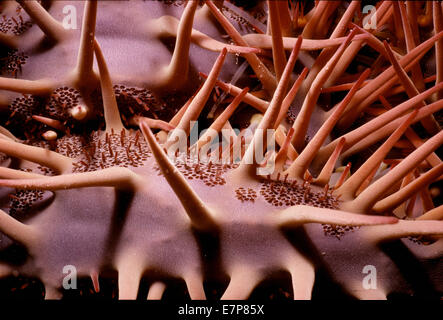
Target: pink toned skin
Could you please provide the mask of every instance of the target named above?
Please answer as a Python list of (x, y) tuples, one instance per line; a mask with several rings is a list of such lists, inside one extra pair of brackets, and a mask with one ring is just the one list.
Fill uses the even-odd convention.
[[(189, 178), (189, 170), (198, 176), (195, 167), (187, 169), (182, 162), (172, 163), (162, 149), (170, 143), (158, 142), (150, 129), (172, 130), (183, 129), (189, 134), (188, 121), (198, 119), (218, 77), (223, 80), (237, 68), (227, 50), (223, 50), (218, 60), (214, 54), (204, 53), (208, 59), (196, 58), (191, 47), (190, 64), (211, 75), (206, 83), (175, 120), (134, 119), (135, 129), (124, 128), (112, 85), (120, 82), (146, 86), (164, 92), (164, 82), (160, 89), (145, 75), (160, 69), (138, 58), (124, 63), (113, 53), (111, 41), (105, 27), (125, 30), (120, 21), (112, 28), (99, 14), (95, 44), (79, 52), (86, 57), (95, 56), (98, 68), (91, 70), (88, 62), (74, 64), (78, 50), (71, 52), (69, 48), (81, 48), (80, 42), (67, 38), (56, 28), (47, 34), (59, 44), (47, 52), (48, 59), (57, 55), (58, 49), (66, 53), (67, 67), (43, 71), (36, 61), (23, 75), (24, 79), (35, 79), (35, 75), (54, 75), (51, 86), (41, 86), (41, 79), (31, 84), (46, 93), (61, 84), (78, 87), (90, 108), (97, 108), (88, 99), (85, 88), (75, 84), (71, 71), (80, 70), (76, 75), (94, 75), (86, 82), (101, 88), (105, 130), (93, 133), (97, 150), (93, 156), (81, 153), (72, 156), (25, 145), (4, 132), (0, 138), (0, 151), (19, 159), (19, 167), (33, 169), (34, 174), (4, 167), (0, 172), (2, 190), (51, 190), (51, 198), (41, 200), (41, 206), (33, 208), (36, 213), (22, 223), (0, 210), (0, 231), (27, 248), (30, 256), (22, 266), (0, 263), (0, 275), (7, 275), (15, 270), (25, 276), (39, 278), (45, 285), (47, 299), (60, 297), (64, 265), (75, 265), (79, 276), (91, 277), (95, 291), (99, 289), (99, 277), (104, 269), (118, 270), (119, 299), (136, 299), (141, 278), (147, 273), (156, 279), (147, 297), (160, 298), (164, 290), (163, 279), (184, 279), (191, 299), (202, 299), (206, 297), (203, 281), (208, 278), (223, 281), (227, 276), (231, 280), (223, 290), (222, 299), (247, 299), (258, 283), (274, 272), (284, 270), (291, 274), (294, 299), (311, 299), (317, 269), (327, 269), (331, 278), (355, 297), (385, 299), (388, 293), (407, 290), (409, 279), (402, 278), (396, 259), (379, 248), (378, 244), (410, 236), (442, 235), (443, 221), (399, 221), (391, 216), (376, 215), (378, 208), (393, 206), (388, 189), (379, 194), (364, 192), (338, 200), (341, 188), (322, 198), (335, 163), (347, 140), (340, 138), (334, 147), (335, 151), (315, 185), (309, 184), (309, 164), (317, 156), (319, 146), (307, 148), (298, 161), (303, 170), (292, 176), (286, 176), (286, 153), (295, 130), (289, 130), (277, 158), (279, 162), (278, 170), (267, 183), (243, 165), (223, 171), (218, 176), (226, 182), (208, 187), (206, 178)], [(285, 69), (280, 72), (281, 80), (263, 112), (258, 128), (276, 128), (285, 121), (280, 115), (290, 84), (290, 77), (302, 42), (300, 38)], [(409, 157), (378, 181), (393, 185), (441, 144), (440, 134), (421, 145), (416, 152), (422, 158)], [(441, 258), (441, 240), (426, 248), (403, 238), (400, 242), (419, 259)], [(200, 245), (201, 237), (209, 233), (217, 242), (215, 255), (220, 261), (220, 269), (212, 269), (205, 273), (208, 251)], [(362, 266), (375, 264), (379, 271), (380, 284), (377, 290), (369, 292), (362, 289)], [(302, 204), (273, 205), (267, 196), (273, 198), (273, 188), (280, 184)], [(174, 69), (174, 65), (164, 57), (165, 49), (157, 39), (150, 39), (152, 46), (142, 50), (152, 50), (153, 60), (162, 61), (162, 67)], [(338, 240), (323, 233), (323, 224), (359, 227)], [(255, 190), (257, 195), (254, 201), (241, 201), (234, 196), (240, 188)], [(233, 103), (218, 120), (226, 125), (239, 106)], [(332, 117), (326, 124), (319, 139), (324, 141), (338, 120)], [(58, 146), (82, 144), (74, 136), (56, 140)], [(38, 164), (54, 169), (56, 176), (39, 175)], [(62, 129), (60, 123), (55, 120), (37, 116), (36, 120)], [(98, 12), (113, 14), (110, 4), (99, 3)], [(314, 10), (306, 33), (313, 33), (317, 15)], [(423, 176), (415, 185), (425, 186), (436, 177)], [(325, 76), (326, 72), (321, 72), (313, 95), (317, 95)], [(197, 19), (197, 23), (208, 25), (208, 34), (215, 31), (211, 23)], [(96, 163), (97, 167), (86, 171), (81, 162)], [(363, 74), (350, 95), (349, 100), (368, 74)], [(28, 91), (28, 84), (18, 83), (16, 87), (19, 92)], [(137, 166), (131, 165), (137, 154), (145, 156)], [(146, 2), (145, 6), (152, 6), (157, 15), (161, 4)], [(185, 38), (183, 54), (187, 55), (190, 33)], [(299, 235), (300, 240), (294, 241), (287, 230)], [(314, 106), (318, 98), (311, 98), (306, 103)], [(237, 100), (247, 97), (245, 89)], [(207, 163), (201, 168), (211, 174)], [(218, 132), (223, 124), (214, 122)], [(254, 147), (258, 139), (253, 138), (250, 147)], [(179, 18), (183, 11), (173, 9)], [(135, 21), (141, 21), (141, 15), (135, 14)], [(57, 13), (57, 4), (49, 12)], [(144, 5), (137, 3), (134, 12)], [(52, 28), (50, 22), (41, 28)], [(431, 219), (440, 213), (431, 212)], [(340, 110), (333, 115), (340, 118)], [(146, 36), (141, 29), (137, 34)], [(344, 178), (342, 189), (347, 186)], [(189, 79), (196, 76), (190, 72)], [(394, 195), (400, 196), (409, 190)]]

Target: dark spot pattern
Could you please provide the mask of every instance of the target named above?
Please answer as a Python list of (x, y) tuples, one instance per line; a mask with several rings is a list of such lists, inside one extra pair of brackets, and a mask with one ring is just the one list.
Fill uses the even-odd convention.
[(39, 190), (16, 190), (15, 193), (9, 195), (10, 202), (9, 203), (9, 214), (12, 216), (16, 216), (20, 214), (27, 213), (32, 207), (35, 202), (42, 199), (45, 191)]
[(22, 34), (32, 27), (32, 24), (27, 14), (23, 11), (21, 6), (17, 6), (16, 15), (15, 17), (8, 17), (3, 14), (0, 23), (0, 32), (5, 33), (11, 33), (18, 36)]
[(114, 132), (108, 133), (101, 131), (96, 131), (92, 132), (88, 139), (80, 135), (65, 136), (57, 141), (56, 151), (61, 154), (76, 159), (74, 163), (74, 172), (88, 172), (108, 168), (115, 166), (124, 167), (138, 167), (143, 165), (150, 155), (149, 147), (138, 130), (122, 130), (120, 133)]
[(133, 87), (129, 87), (122, 85), (114, 85), (114, 90), (121, 117), (125, 125), (128, 126), (129, 124), (128, 120), (134, 116), (143, 116), (155, 119), (169, 119), (165, 114), (165, 112), (169, 112), (165, 103), (160, 101), (154, 96), (153, 92), (147, 89)]
[[(49, 100), (45, 106), (45, 113), (50, 117), (58, 120), (65, 121), (71, 117), (68, 113), (68, 110), (75, 107), (79, 104), (80, 97), (80, 93), (76, 89), (67, 87), (60, 87), (55, 90), (51, 95)], [(64, 124), (67, 125), (66, 121)]]
[(257, 192), (251, 188), (245, 188), (241, 187), (235, 190), (236, 196), (236, 198), (242, 202), (246, 202), (249, 201), (254, 202), (257, 197)]
[(207, 186), (212, 187), (218, 185), (222, 185), (226, 184), (226, 180), (223, 178), (223, 174), (232, 169), (238, 167), (238, 164), (230, 164), (216, 163), (203, 161), (199, 161), (196, 157), (190, 156), (183, 156), (181, 155), (176, 158), (175, 165), (183, 174), (188, 180), (198, 179), (203, 181)]
[[(281, 181), (275, 181), (267, 179), (262, 181), (262, 185), (259, 193), (264, 197), (267, 202), (277, 207), (288, 207), (296, 205), (306, 205), (314, 207), (334, 209), (338, 209), (338, 199), (333, 196), (330, 192), (317, 192), (312, 190), (308, 181), (301, 183)], [(325, 224), (322, 225), (325, 235), (340, 238), (348, 232), (356, 230), (356, 227), (346, 226), (337, 226)]]
[(24, 53), (20, 52), (16, 49), (12, 49), (3, 52), (0, 56), (0, 71), (2, 75), (6, 75), (16, 77), (22, 71), (22, 67), (26, 62), (29, 57)]

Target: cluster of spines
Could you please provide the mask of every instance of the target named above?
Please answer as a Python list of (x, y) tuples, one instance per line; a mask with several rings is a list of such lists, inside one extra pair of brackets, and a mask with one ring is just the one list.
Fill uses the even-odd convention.
[[(308, 93), (299, 115), (293, 125), (292, 134), (288, 133), (281, 148), (276, 157), (281, 168), (289, 153), (288, 149), (295, 148), (300, 154), (285, 171), (291, 178), (302, 179), (325, 139), (336, 123), (341, 128), (348, 126), (373, 99), (373, 87), (382, 84), (385, 91), (398, 77), (403, 81), (403, 85), (412, 97), (403, 108), (396, 108), (392, 120), (413, 108), (427, 97), (441, 89), (440, 84), (421, 94), (414, 93), (410, 83), (405, 82), (404, 73), (432, 46), (433, 42), (441, 38), (441, 31), (428, 41), (412, 50), (400, 60), (400, 67), (391, 59), (394, 69), (390, 68), (361, 88), (367, 74), (363, 74), (353, 86), (344, 101), (332, 110), (331, 116), (315, 137), (303, 148), (303, 141), (310, 118), (321, 89), (347, 47), (355, 36), (357, 27), (346, 38), (335, 53), (323, 51), (318, 61), (327, 61), (315, 72), (311, 71), (304, 85), (311, 88)], [(382, 212), (395, 205), (399, 200), (388, 197), (380, 200), (398, 178), (403, 178), (410, 169), (429, 156), (440, 145), (441, 134), (437, 134), (426, 142), (389, 173), (362, 191), (352, 200), (360, 186), (367, 181), (368, 175), (357, 172), (337, 186), (336, 192), (346, 196), (346, 203), (351, 211), (365, 211), (372, 209)], [(276, 89), (272, 99), (259, 126), (260, 129), (277, 128), (281, 104), (284, 97), (289, 77), (302, 42), (300, 36), (287, 65), (282, 53), (283, 43), (276, 34), (280, 31), (276, 20), (271, 20), (273, 37), (273, 54), (277, 81), (271, 77), (255, 54), (251, 53), (246, 56), (248, 61), (259, 76), (265, 89), (270, 93)], [(175, 173), (172, 165), (166, 158), (146, 122), (140, 120), (139, 124), (166, 178), (185, 208), (192, 221), (192, 225), (198, 229), (206, 230), (216, 227), (210, 212), (187, 184), (183, 177)], [(292, 225), (309, 222), (328, 221), (355, 224), (392, 223), (395, 221), (379, 217), (372, 218), (349, 214), (341, 216), (332, 210), (321, 208), (313, 210), (303, 207), (296, 207), (283, 210), (279, 223)], [(101, 52), (96, 42), (95, 48), (101, 74), (105, 109), (104, 115), (107, 126), (107, 134), (115, 128), (119, 130), (122, 126), (116, 118), (118, 111), (109, 91), (109, 77)], [(196, 120), (200, 113), (208, 96), (208, 91), (214, 84), (226, 51), (224, 50), (216, 63), (215, 72), (211, 72), (205, 85), (179, 121), (178, 128), (185, 129), (189, 134), (189, 120)], [(420, 111), (416, 110), (400, 119), (400, 127), (387, 133), (390, 137), (365, 164), (372, 172), (406, 128), (413, 122)], [(329, 151), (322, 160), (328, 160), (322, 172), (327, 169), (326, 176), (330, 175), (331, 169), (330, 162), (335, 163), (342, 149), (351, 145), (366, 134), (359, 128), (358, 134), (344, 136), (338, 141), (329, 145)], [(402, 200), (407, 199), (417, 188), (421, 188), (441, 174), (441, 165), (438, 165), (404, 188), (393, 195)], [(316, 33), (316, 20), (325, 25), (327, 19), (319, 19), (323, 14), (330, 15), (334, 5), (319, 2), (303, 32), (303, 36), (308, 38)], [(245, 43), (212, 3), (206, 2), (211, 10), (236, 43), (241, 45)], [(433, 233), (437, 228), (430, 227), (425, 231), (413, 231), (401, 227), (411, 223), (392, 226), (392, 233), (385, 238), (401, 236), (408, 233)], [(37, 22), (53, 38), (57, 40), (61, 34), (54, 23), (45, 24), (42, 16), (37, 16)], [(24, 227), (2, 216), (2, 229), (7, 225), (11, 226), (10, 234), (27, 242), (27, 234), (19, 235), (14, 232)], [(375, 119), (379, 130), (389, 121), (387, 116)], [(250, 172), (250, 167), (243, 162), (237, 172)], [(352, 2), (345, 14), (353, 13), (356, 9), (356, 2)], [(270, 1), (270, 16), (277, 17), (276, 8)], [(253, 140), (245, 155), (251, 155), (257, 141)], [(11, 143), (3, 142), (2, 149), (14, 154), (10, 147)], [(303, 197), (310, 197), (309, 187), (304, 185)], [(337, 27), (341, 27), (349, 22), (342, 18)], [(113, 171), (116, 175), (116, 182), (123, 171)], [(6, 185), (21, 184), (16, 182), (2, 181)], [(72, 185), (86, 185), (81, 179)], [(432, 113), (421, 114), (420, 121)], [(385, 54), (391, 58), (388, 47)], [(382, 16), (387, 13), (379, 8)], [(439, 104), (432, 104), (427, 107), (434, 107)], [(313, 183), (319, 183), (318, 179), (314, 179)], [(375, 42), (377, 46), (380, 50), (380, 43)], [(251, 168), (258, 166), (255, 162)], [(198, 208), (197, 213), (191, 209)], [(347, 112), (341, 117), (343, 110)], [(38, 157), (37, 153), (30, 156)], [(325, 211), (331, 215), (324, 215)]]
[(146, 143), (141, 137), (140, 131), (129, 131), (123, 130), (119, 133), (113, 132), (109, 133), (93, 132), (87, 140), (81, 137), (71, 136), (64, 139), (60, 139), (57, 148), (58, 153), (77, 159), (73, 164), (74, 168), (73, 172), (89, 172), (116, 166), (121, 167), (135, 167), (142, 166), (149, 156), (149, 152)]
[(158, 101), (154, 95), (150, 90), (132, 87), (128, 87), (121, 85), (115, 85), (114, 88), (115, 93), (122, 120), (127, 128), (130, 124), (130, 119), (136, 116), (142, 116), (152, 118), (156, 120), (168, 118), (164, 114), (165, 104)]

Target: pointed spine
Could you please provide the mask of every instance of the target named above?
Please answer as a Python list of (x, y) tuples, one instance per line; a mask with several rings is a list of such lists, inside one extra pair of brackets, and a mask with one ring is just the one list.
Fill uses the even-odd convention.
[[(384, 46), (390, 61), (394, 68), (401, 83), (405, 89), (405, 90), (410, 99), (411, 98), (419, 94), (419, 90), (416, 87), (411, 79), (410, 79), (405, 71), (400, 65), (394, 56), (392, 51), (388, 43), (384, 40)], [(431, 115), (420, 121), (422, 124), (424, 126), (428, 133), (433, 134), (437, 133), (439, 131), (439, 127), (434, 117)], [(426, 106), (425, 102), (421, 102), (422, 106)]]
[(3, 179), (34, 179), (43, 178), (46, 176), (39, 174), (37, 174), (19, 170), (12, 169), (4, 167), (0, 167), (0, 178)]
[[(257, 75), (259, 80), (262, 82), (263, 86), (269, 93), (273, 93), (277, 85), (277, 83), (275, 79), (264, 64), (260, 60), (256, 55), (252, 53), (248, 53), (243, 55), (249, 63), (254, 71)], [(219, 22), (234, 41), (238, 45), (248, 47), (248, 43), (244, 40), (240, 34), (232, 25), (229, 21), (219, 10), (211, 1), (204, 1)]]
[(331, 73), (334, 67), (342, 55), (347, 46), (358, 31), (354, 28), (348, 36), (347, 40), (343, 43), (318, 75), (314, 81), (304, 101), (301, 109), (292, 127), (294, 128), (295, 132), (293, 140), (294, 147), (298, 150), (302, 149), (310, 119), (321, 91), (321, 88)]
[[(422, 101), (430, 96), (434, 93), (443, 90), (443, 84), (441, 83), (398, 105), (392, 109), (384, 113), (376, 118), (353, 130), (342, 136), (346, 138), (346, 143), (343, 150), (346, 150), (360, 141), (374, 133), (378, 130), (385, 126), (389, 126), (391, 122), (395, 121), (395, 119), (400, 117), (413, 108), (419, 107)], [(432, 113), (439, 109), (443, 105), (443, 101), (437, 101), (422, 108), (416, 118), (420, 118), (420, 114), (425, 114), (424, 109), (428, 110)], [(338, 138), (333, 141), (319, 150), (319, 154), (322, 156), (325, 154), (329, 155), (334, 149), (339, 140)], [(388, 134), (394, 131), (395, 129), (387, 133)]]
[(0, 210), (0, 231), (2, 232), (12, 239), (17, 241), (24, 245), (29, 246), (34, 244), (38, 241), (39, 237), (38, 233), (35, 228), (24, 224), (15, 219), (6, 213), (2, 210)]
[[(330, 49), (334, 49), (346, 41), (347, 37), (338, 37), (333, 39), (304, 39), (301, 49), (303, 51), (314, 51), (323, 49), (325, 50)], [(272, 36), (261, 34), (246, 34), (242, 36), (252, 48), (256, 48), (258, 50), (272, 49)], [(283, 45), (284, 50), (291, 50), (298, 39), (298, 37), (282, 37)], [(370, 36), (367, 34), (359, 34), (354, 37), (353, 41), (369, 40)], [(265, 55), (265, 52), (260, 52), (264, 55)], [(240, 47), (246, 49), (248, 47)], [(369, 43), (370, 45), (373, 43)]]
[(188, 136), (190, 132), (191, 128), (190, 129), (191, 121), (197, 120), (206, 103), (215, 84), (219, 73), (220, 73), (227, 52), (225, 48), (219, 56), (215, 62), (211, 71), (208, 77), (203, 86), (197, 94), (193, 99), (188, 107), (176, 128), (172, 131), (169, 138), (164, 147), (167, 149), (172, 145), (182, 132), (185, 132), (186, 136)]
[(418, 113), (416, 109), (409, 116), (403, 124), (383, 143), (383, 145), (378, 148), (376, 152), (372, 154), (370, 158), (366, 160), (364, 164), (353, 174), (351, 176), (341, 187), (336, 190), (336, 193), (344, 196), (342, 199), (348, 200), (353, 198), (357, 190), (371, 172), (380, 165), (380, 164), (394, 145), (400, 138), (404, 133)]
[(275, 158), (275, 171), (278, 172), (283, 171), (283, 168), (286, 161), (290, 143), (291, 140), (294, 132), (293, 128), (290, 128), (282, 146), (281, 147)]
[[(253, 107), (257, 110), (263, 113), (265, 112), (269, 105), (269, 103), (257, 97), (250, 93), (247, 93), (243, 100), (243, 102), (248, 104)], [(236, 96), (240, 94), (242, 90), (242, 89), (229, 83), (226, 83), (222, 81), (218, 80), (217, 79), (216, 84), (216, 85), (224, 91), (231, 95)], [(199, 73), (202, 77), (206, 78), (208, 77), (205, 73)]]
[(106, 125), (106, 132), (110, 133), (112, 129), (116, 132), (120, 132), (124, 128), (121, 120), (119, 111), (116, 100), (111, 78), (107, 67), (106, 62), (99, 44), (95, 39), (94, 45), (97, 62), (99, 68), (101, 88), (103, 100), (104, 114), (105, 121)]
[(281, 81), (280, 80), (286, 64), (286, 57), (283, 45), (282, 34), (279, 11), (277, 1), (268, 0), (267, 3), (268, 5), (271, 22), (272, 46), (273, 59), (277, 82)]
[(55, 41), (60, 41), (66, 38), (68, 31), (63, 27), (61, 23), (54, 19), (37, 1), (33, 0), (18, 0), (18, 2), (32, 19), (48, 37)]
[[(278, 126), (275, 132), (275, 141), (279, 144), (282, 149), (284, 145), (287, 138), (287, 136), (284, 131), (283, 126)], [(287, 143), (287, 155), (290, 160), (293, 161), (298, 157), (298, 154), (294, 148), (291, 143)], [(290, 131), (291, 133), (291, 138), (292, 140), (293, 130), (291, 127), (289, 131), (288, 132), (288, 136)]]
[[(359, 91), (354, 97), (347, 109), (353, 111), (344, 115), (338, 124), (339, 129), (347, 128), (358, 116), (361, 112), (394, 84), (395, 84), (397, 78), (393, 67), (389, 67)], [(399, 61), (400, 65), (407, 71), (409, 71), (413, 65), (419, 61), (433, 45), (437, 41), (443, 38), (443, 32), (440, 32), (422, 43), (418, 46), (409, 52), (402, 58)]]
[(218, 134), (235, 111), (248, 91), (249, 91), (249, 88), (245, 88), (238, 96), (236, 96), (232, 102), (226, 108), (217, 118), (211, 125), (208, 130), (201, 136), (197, 142), (197, 148), (198, 150), (203, 146), (209, 143), (211, 143), (214, 137), (213, 134), (216, 133)]
[(159, 129), (167, 132), (171, 131), (176, 128), (175, 127), (169, 124), (169, 123), (159, 119), (154, 119), (147, 117), (135, 116), (129, 120), (129, 124), (138, 126), (140, 121), (142, 121), (146, 122), (148, 126), (155, 129)]
[(8, 78), (0, 77), (0, 89), (5, 90), (22, 93), (32, 94), (39, 95), (43, 95), (51, 93), (55, 88), (55, 83), (51, 80), (47, 79), (35, 80), (28, 80)]
[(291, 104), (295, 98), (301, 85), (303, 82), (308, 72), (308, 68), (304, 68), (302, 72), (297, 79), (282, 102), (282, 105), (280, 110), (274, 127), (277, 128), (281, 123), (286, 116), (288, 111)]
[(405, 186), (395, 193), (377, 202), (374, 206), (373, 210), (378, 213), (385, 212), (392, 209), (396, 207), (405, 201), (425, 187), (436, 179), (443, 174), (443, 163), (438, 166), (430, 170), (423, 174), (417, 179)]
[(42, 116), (33, 115), (32, 118), (37, 121), (47, 125), (48, 126), (58, 130), (64, 132), (66, 131), (66, 127), (58, 120), (49, 118)]
[(353, 201), (343, 204), (350, 210), (354, 212), (369, 212), (373, 206), (386, 192), (390, 188), (398, 181), (412, 170), (428, 156), (432, 152), (438, 148), (443, 142), (443, 130), (432, 138), (431, 138), (424, 144), (413, 152), (387, 174), (376, 181), (365, 190)]
[(408, 220), (399, 220), (397, 224), (388, 226), (369, 226), (362, 230), (366, 234), (367, 238), (372, 240), (373, 242), (378, 243), (390, 241), (410, 236), (424, 236), (443, 235), (443, 221), (438, 221), (414, 220), (416, 221)]
[[(401, 117), (390, 122), (381, 128), (377, 129), (373, 132), (368, 133), (366, 136), (362, 136), (359, 140), (354, 140), (354, 144), (348, 149), (343, 153), (342, 157), (345, 158), (358, 152), (365, 149), (370, 146), (386, 137), (396, 130), (401, 123), (405, 121), (408, 116), (409, 115), (405, 115)], [(440, 110), (443, 109), (443, 101), (440, 100), (436, 102), (428, 105), (419, 109), (417, 116), (414, 118), (413, 123), (415, 123), (423, 118)], [(355, 137), (350, 137), (351, 140)]]
[(367, 69), (362, 74), (343, 100), (321, 127), (313, 138), (292, 164), (288, 170), (289, 175), (292, 177), (302, 178), (315, 156), (339, 119), (341, 115), (354, 95), (369, 75), (371, 69)]
[(145, 123), (141, 123), (141, 129), (145, 138), (148, 143), (153, 154), (167, 181), (179, 199), (187, 213), (191, 221), (191, 223), (197, 230), (212, 230), (217, 228), (211, 212), (204, 203), (187, 182), (184, 177), (171, 162), (153, 135), (149, 127), (147, 127)]
[(317, 223), (338, 225), (351, 226), (377, 225), (386, 224), (394, 224), (398, 222), (398, 219), (391, 217), (377, 216), (373, 216), (342, 211), (324, 208), (316, 208), (304, 205), (298, 205), (286, 209), (280, 212), (274, 221), (279, 227), (296, 227), (308, 223)]
[(324, 12), (327, 8), (328, 6), (328, 2), (326, 1), (320, 1), (317, 6), (313, 9), (313, 15), (305, 26), (303, 30), (302, 36), (306, 38), (313, 38), (314, 35), (315, 37), (315, 30)]
[(80, 44), (77, 59), (77, 64), (76, 69), (78, 86), (81, 87), (90, 80), (94, 76), (93, 73), (94, 45), (95, 33), (96, 18), (97, 10), (97, 0), (90, 0), (85, 2), (84, 8), (82, 29), (81, 32)]
[[(233, 54), (239, 54), (252, 53), (265, 55), (267, 53), (265, 51), (256, 46), (248, 47), (227, 44), (216, 40), (205, 34), (195, 29), (192, 29), (191, 37), (191, 41), (202, 48), (208, 50), (215, 52), (221, 52), (223, 48), (227, 47), (227, 52)], [(174, 17), (170, 16), (163, 16), (158, 19), (151, 21), (149, 31), (157, 33), (159, 37), (176, 37), (179, 23), (179, 20)], [(160, 25), (160, 30), (156, 29)]]
[[(424, 142), (423, 141), (415, 132), (412, 128), (408, 128), (405, 132), (405, 135), (410, 142), (412, 143), (415, 148), (419, 148)], [(429, 157), (425, 160), (430, 164), (430, 166), (434, 167), (440, 164), (441, 162), (440, 158), (434, 153), (431, 153)], [(389, 110), (393, 108), (392, 107), (390, 103), (382, 96), (378, 98), (385, 108)]]
[(317, 185), (324, 185), (328, 184), (336, 163), (340, 155), (346, 140), (345, 138), (341, 138), (337, 144), (333, 152), (326, 163), (323, 167), (318, 177), (313, 180), (313, 183)]
[(433, 209), (418, 217), (416, 220), (443, 220), (443, 205), (440, 205), (440, 206)]
[(16, 142), (10, 140), (0, 139), (0, 152), (3, 152), (13, 157), (27, 160), (38, 163), (51, 168), (59, 172), (69, 172), (72, 168), (72, 159), (68, 158), (57, 153), (49, 150), (37, 147), (27, 145)]
[(177, 88), (182, 86), (188, 77), (189, 63), (189, 51), (191, 40), (192, 28), (196, 9), (198, 5), (198, 1), (190, 0), (187, 3), (178, 26), (177, 36), (173, 55), (170, 63), (166, 70), (166, 73), (163, 81), (165, 81), (164, 85), (171, 86)]
[(99, 276), (97, 271), (93, 270), (90, 274), (91, 279), (94, 289), (95, 292), (98, 293), (100, 292), (100, 289)]
[[(317, 76), (320, 71), (338, 48), (334, 47), (330, 47), (322, 50), (322, 51), (315, 61), (314, 65), (310, 69), (310, 71), (302, 88), (301, 92), (306, 93)], [(343, 37), (348, 29), (348, 25), (355, 13), (359, 6), (359, 1), (352, 1), (331, 35), (328, 41), (335, 41), (342, 36), (344, 42), (346, 41), (346, 37)], [(309, 41), (306, 42), (309, 43)]]
[[(264, 115), (259, 125), (251, 143), (247, 149), (245, 155), (242, 159), (242, 165), (238, 168), (241, 170), (245, 168), (244, 165), (247, 163), (255, 167), (257, 164), (255, 157), (254, 158), (255, 151), (264, 141), (262, 140), (263, 134), (266, 130), (273, 129), (281, 109), (281, 105), (286, 93), (289, 81), (293, 68), (297, 59), (299, 50), (301, 45), (302, 38), (300, 37), (295, 45), (284, 70), (282, 77), (275, 91), (269, 106)], [(262, 145), (266, 146), (267, 142)]]
[(46, 176), (32, 179), (28, 178), (24, 179), (6, 179), (0, 180), (0, 186), (30, 190), (36, 189), (39, 190), (52, 190), (50, 191), (61, 190), (89, 187), (113, 187), (132, 190), (136, 186), (141, 183), (139, 176), (134, 173), (129, 169), (120, 167), (113, 167), (97, 171), (71, 174), (67, 174), (56, 176)]

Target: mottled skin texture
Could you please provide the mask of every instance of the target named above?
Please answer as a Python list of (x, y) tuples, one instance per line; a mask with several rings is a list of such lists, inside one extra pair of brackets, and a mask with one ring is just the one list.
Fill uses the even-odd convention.
[[(273, 219), (284, 207), (275, 207), (259, 192), (263, 186), (262, 178), (241, 174), (233, 169), (228, 169), (221, 175), (226, 184), (208, 187), (202, 179), (187, 179), (192, 188), (213, 212), (219, 229), (209, 235), (193, 228), (184, 208), (159, 170), (150, 152), (140, 167), (129, 169), (141, 176), (143, 183), (130, 190), (111, 187), (96, 187), (54, 191), (55, 196), (42, 200), (43, 206), (33, 211), (31, 217), (21, 220), (36, 229), (40, 237), (31, 245), (26, 245), (30, 257), (21, 265), (11, 267), (22, 275), (42, 280), (46, 287), (48, 299), (58, 297), (63, 277), (63, 266), (74, 265), (81, 277), (107, 269), (116, 269), (122, 281), (120, 292), (122, 298), (136, 298), (139, 279), (146, 272), (154, 277), (186, 280), (191, 298), (205, 298), (202, 280), (213, 279), (223, 282), (227, 275), (233, 281), (223, 294), (231, 298), (247, 298), (257, 283), (275, 271), (286, 270), (292, 275), (295, 298), (310, 298), (311, 288), (305, 284), (315, 277), (314, 269), (325, 269), (332, 280), (356, 298), (385, 298), (388, 293), (413, 292), (425, 295), (442, 291), (441, 270), (441, 240), (427, 247), (404, 239), (396, 241), (397, 245), (411, 251), (413, 259), (424, 269), (408, 266), (406, 262), (381, 250), (371, 238), (370, 226), (355, 229), (339, 238), (325, 234), (321, 224), (309, 224), (288, 232), (277, 227)], [(158, 66), (169, 64), (170, 52), (147, 28), (145, 21), (165, 14), (180, 15), (181, 7), (163, 5), (154, 1), (136, 2), (129, 6), (104, 1), (99, 3), (95, 36), (100, 42), (114, 84), (151, 88)], [(75, 66), (80, 30), (74, 31), (69, 38), (44, 50), (38, 48), (42, 35), (40, 30), (35, 26), (21, 38), (20, 49), (31, 56), (19, 78), (32, 80), (46, 78), (56, 81), (56, 87), (73, 86), (72, 78), (68, 76)], [(216, 54), (191, 45), (191, 68), (189, 84), (194, 90), (198, 71), (209, 73)], [(196, 16), (194, 27), (221, 41), (223, 33), (208, 18), (207, 13), (200, 9)], [(380, 284), (376, 291), (362, 290), (362, 268), (367, 264), (376, 265)], [(409, 275), (405, 276), (399, 269), (419, 272), (417, 277), (429, 277), (431, 284), (421, 292)], [(236, 70), (235, 56), (228, 56), (219, 78), (228, 82)], [(48, 10), (57, 20), (63, 20), (62, 9), (67, 2), (55, 1)], [(255, 201), (241, 201), (235, 195), (239, 188), (256, 191)], [(315, 111), (311, 125), (317, 129), (323, 121), (324, 111)], [(127, 141), (140, 139), (143, 152), (148, 153), (149, 148), (143, 137), (137, 138), (132, 132)], [(39, 173), (35, 165), (24, 162), (13, 167), (30, 168)], [(80, 22), (83, 10), (83, 3), (75, 2)], [(215, 242), (208, 246), (200, 242), (207, 235)], [(323, 193), (323, 188), (311, 185), (311, 192)], [(87, 156), (76, 154), (78, 161), (88, 161)], [(160, 98), (174, 93), (158, 93)], [(5, 246), (11, 243), (1, 236)], [(171, 105), (167, 108), (176, 109), (181, 105)], [(96, 169), (102, 161), (95, 159)], [(113, 166), (112, 158), (108, 156), (109, 165)], [(234, 287), (238, 281), (242, 288)], [(124, 153), (122, 159), (129, 159)], [(306, 202), (313, 207), (317, 204)]]
[[(92, 271), (114, 268), (123, 272), (120, 261), (131, 261), (129, 268), (137, 279), (137, 272), (154, 271), (166, 277), (200, 279), (202, 272), (202, 257), (208, 253), (200, 249), (185, 211), (165, 180), (160, 177), (151, 156), (144, 166), (132, 169), (144, 178), (145, 184), (135, 192), (127, 191), (118, 191), (113, 188), (83, 188), (56, 192), (48, 207), (25, 223), (45, 231), (36, 245), (29, 248), (30, 257), (24, 265), (17, 268), (21, 274), (42, 279), (49, 290), (59, 287), (64, 275), (61, 271), (65, 265), (75, 265), (80, 276), (89, 276)], [(226, 185), (206, 186), (202, 180), (196, 179), (188, 181), (208, 206), (216, 210), (221, 232), (215, 234), (223, 269), (211, 271), (213, 277), (220, 280), (225, 272), (230, 275), (239, 270), (248, 278), (250, 287), (244, 286), (245, 296), (232, 296), (244, 298), (254, 285), (273, 272), (285, 269), (295, 277), (295, 290), (297, 290), (297, 277), (313, 277), (311, 268), (304, 271), (305, 264), (310, 266), (319, 254), (322, 256), (316, 268), (328, 268), (333, 278), (353, 295), (362, 298), (383, 298), (383, 294), (410, 289), (401, 278), (392, 260), (373, 243), (363, 227), (346, 234), (339, 239), (325, 234), (320, 225), (308, 225), (304, 240), (291, 243), (285, 234), (269, 222), (269, 217), (277, 213), (277, 208), (260, 196), (253, 202), (243, 203), (233, 197), (235, 188), (242, 186), (257, 190), (262, 186), (262, 182), (231, 177), (232, 169), (222, 176), (226, 181)], [(375, 264), (379, 271), (380, 291), (368, 291), (361, 288), (362, 268), (368, 264)], [(405, 240), (408, 247), (419, 257), (423, 254), (423, 245), (412, 244), (409, 240)], [(432, 257), (438, 256), (439, 252), (433, 252)], [(312, 191), (322, 192), (314, 186)], [(353, 263), (342, 263), (344, 259)], [(427, 248), (427, 252), (432, 252), (432, 248)], [(140, 264), (140, 269), (133, 267)]]

